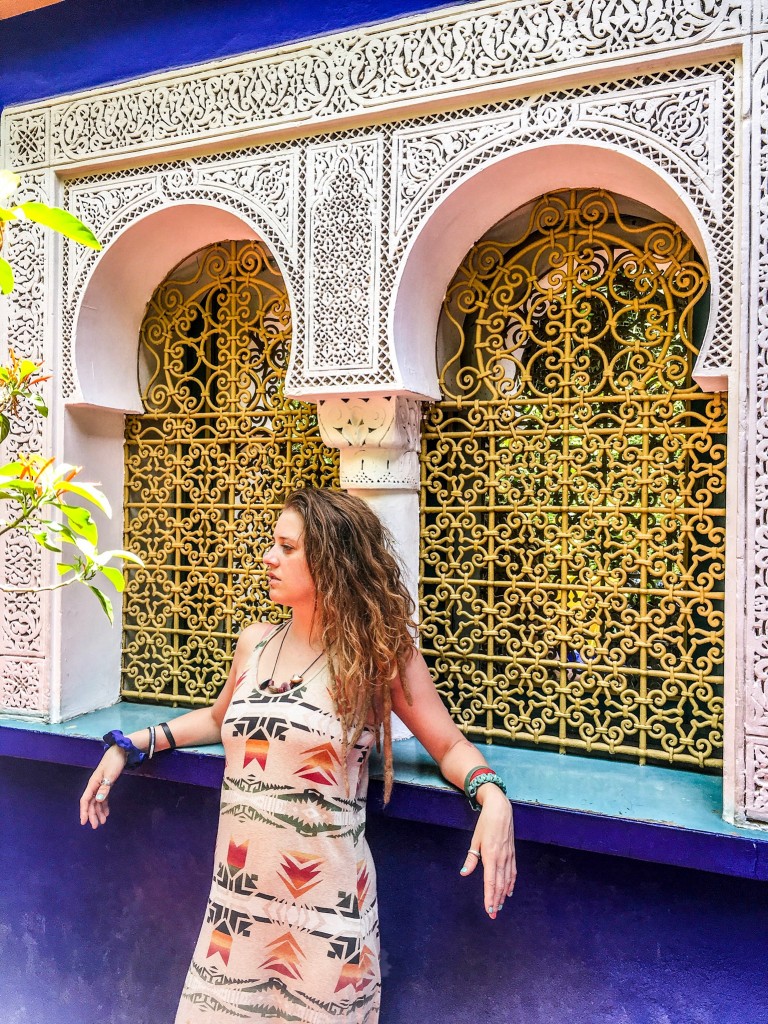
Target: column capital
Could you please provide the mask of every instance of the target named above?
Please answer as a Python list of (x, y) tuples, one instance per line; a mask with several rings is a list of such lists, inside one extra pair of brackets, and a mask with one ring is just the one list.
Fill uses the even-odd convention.
[(419, 491), (419, 458), (421, 406), (420, 400), (399, 395), (373, 394), (365, 396), (335, 396), (318, 400), (317, 406), (318, 422), (324, 443), (340, 450), (340, 484), (346, 489), (391, 489)]

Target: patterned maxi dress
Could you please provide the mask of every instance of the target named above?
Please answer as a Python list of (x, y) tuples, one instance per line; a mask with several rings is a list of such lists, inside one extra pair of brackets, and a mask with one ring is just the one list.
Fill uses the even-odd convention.
[(212, 885), (205, 918), (182, 994), (175, 1024), (231, 1024), (269, 1020), (313, 1024), (378, 1024), (380, 977), (378, 916), (374, 867), (364, 833), (368, 760), (374, 737), (367, 728), (347, 758), (347, 791), (342, 762), (342, 732), (328, 689), (328, 669), (323, 665), (294, 689), (280, 695), (266, 692), (259, 687), (259, 657), (268, 636), (256, 648), (237, 684), (221, 730), (226, 758)]

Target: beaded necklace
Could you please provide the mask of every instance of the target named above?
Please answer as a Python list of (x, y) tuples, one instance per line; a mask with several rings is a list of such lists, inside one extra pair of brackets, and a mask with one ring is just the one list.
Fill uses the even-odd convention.
[(285, 681), (281, 683), (276, 683), (274, 678), (279, 660), (285, 640), (286, 639), (292, 623), (289, 622), (283, 632), (283, 636), (279, 646), (273, 669), (272, 677), (265, 680), (259, 685), (261, 689), (274, 694), (282, 694), (296, 687), (302, 683), (307, 672), (324, 656), (324, 652), (321, 652), (302, 673), (293, 675), (289, 681)]

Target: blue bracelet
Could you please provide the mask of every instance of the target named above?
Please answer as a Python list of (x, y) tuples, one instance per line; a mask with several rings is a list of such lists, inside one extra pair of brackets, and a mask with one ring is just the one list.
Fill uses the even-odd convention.
[(475, 775), (469, 783), (465, 785), (465, 793), (473, 810), (480, 812), (481, 808), (476, 799), (477, 790), (484, 784), (489, 783), (496, 785), (506, 795), (507, 793), (505, 784), (499, 775), (490, 769), (482, 774)]
[(147, 754), (136, 747), (129, 738), (124, 735), (121, 730), (112, 730), (103, 736), (104, 750), (108, 749), (115, 744), (125, 751), (126, 755), (126, 767), (132, 768), (140, 764), (147, 759)]

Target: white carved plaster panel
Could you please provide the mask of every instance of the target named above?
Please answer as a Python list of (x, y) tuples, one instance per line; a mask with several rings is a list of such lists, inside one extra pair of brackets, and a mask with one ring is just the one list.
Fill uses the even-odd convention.
[[(105, 246), (139, 218), (175, 202), (196, 202), (212, 203), (230, 210), (258, 228), (271, 248), (286, 267), (291, 268), (297, 259), (299, 230), (298, 196), (299, 190), (299, 151), (293, 147), (277, 145), (266, 149), (215, 158), (203, 157), (121, 172), (114, 172), (77, 179), (65, 186), (64, 199), (67, 208), (91, 225)], [(62, 312), (62, 386), (64, 398), (70, 398), (77, 393), (71, 345), (78, 302), (100, 255), (68, 241), (64, 248), (64, 302)], [(298, 307), (293, 310), (295, 331), (302, 325), (301, 292), (297, 289)]]
[[(679, 49), (739, 35), (750, 22), (750, 5), (733, 0), (596, 0), (512, 0), (506, 3), (478, 3), (309, 41), (290, 47), (165, 75), (45, 104), (51, 114), (50, 161), (55, 165), (181, 145), (217, 138), (231, 141), (271, 129), (316, 125), (319, 119), (339, 119), (439, 97), (517, 83), (595, 62), (612, 62), (671, 48)], [(44, 135), (34, 120), (41, 104), (9, 111), (7, 142), (13, 167), (33, 166), (44, 161)]]
[(768, 741), (751, 740), (746, 743), (746, 773), (747, 793), (746, 810), (747, 816), (753, 820), (761, 822), (768, 822)]
[(748, 390), (750, 407), (747, 470), (747, 544), (745, 578), (746, 582), (745, 665), (746, 686), (745, 723), (747, 740), (746, 779), (747, 815), (768, 822), (768, 39), (756, 40), (752, 81), (752, 144), (753, 148), (752, 209), (756, 214), (752, 221), (751, 257), (752, 265), (749, 318)]
[[(47, 239), (44, 230), (30, 222), (15, 222), (7, 233), (7, 256), (14, 268), (16, 287), (12, 300), (6, 302), (3, 344), (12, 347), (16, 355), (50, 363), (46, 349), (46, 269)], [(33, 656), (43, 652), (42, 622), (48, 601), (47, 594), (4, 594), (0, 598), (0, 708), (34, 711), (46, 710), (47, 698), (40, 684), (41, 664)], [(42, 561), (39, 547), (25, 537), (9, 534), (0, 541), (0, 581), (6, 585), (26, 587), (39, 585), (43, 579)], [(16, 454), (42, 451), (47, 441), (47, 426), (35, 411), (25, 404), (15, 417), (13, 432), (2, 447), (3, 460), (13, 458)], [(48, 199), (45, 173), (26, 174), (18, 201), (44, 201)]]
[(419, 462), (421, 403), (417, 400), (394, 395), (372, 395), (321, 399), (317, 405), (319, 427), (325, 444), (340, 449), (340, 474), (342, 486), (348, 489), (418, 490), (420, 481)]
[[(66, 205), (93, 225), (106, 243), (141, 215), (177, 200), (213, 202), (267, 228), (266, 239), (291, 275), (295, 346), (287, 386), (290, 393), (307, 395), (340, 388), (395, 390), (402, 384), (393, 364), (385, 313), (409, 239), (451, 187), (484, 165), (520, 147), (564, 140), (599, 142), (638, 156), (667, 175), (695, 205), (716, 247), (712, 303), (719, 313), (708, 351), (702, 352), (698, 368), (720, 373), (730, 365), (734, 223), (734, 113), (732, 61), (702, 67), (664, 71), (618, 82), (571, 89), (526, 100), (512, 100), (480, 108), (425, 116), (402, 122), (304, 140), (72, 179), (65, 189)], [(76, 394), (69, 341), (78, 297), (97, 256), (92, 251), (66, 245), (63, 375), (65, 396)], [(305, 313), (305, 289), (312, 315)]]
[[(697, 363), (697, 374), (726, 374), (732, 360), (735, 205), (735, 143), (736, 121), (733, 62), (728, 61), (702, 67), (665, 71), (621, 82), (583, 87), (523, 100), (515, 100), (474, 111), (421, 119), (395, 130), (393, 140), (393, 164), (397, 168), (387, 255), (393, 273), (410, 238), (429, 216), (439, 199), (467, 175), (502, 155), (514, 153), (520, 146), (565, 140), (605, 143), (644, 160), (674, 180), (677, 187), (694, 202), (698, 215), (705, 224), (716, 251), (716, 266), (712, 268), (712, 308), (717, 310), (717, 320)], [(679, 124), (680, 136), (675, 143), (671, 125)]]
[(349, 447), (390, 447), (418, 450), (420, 441), (421, 402), (395, 395), (373, 395), (346, 397), (336, 396), (318, 401), (318, 420), (323, 440), (330, 446), (342, 449)]
[(418, 452), (385, 448), (343, 449), (340, 454), (340, 483), (343, 488), (349, 490), (402, 490), (418, 492), (420, 484), (420, 468)]
[[(44, 638), (42, 634), (43, 601), (40, 594), (16, 594), (1, 592), (0, 597), (0, 653), (44, 654)], [(2, 585), (24, 588), (39, 585), (43, 577), (41, 549), (29, 538), (19, 535), (9, 536), (0, 539), (0, 556), (3, 568)]]
[(20, 116), (11, 118), (9, 122), (9, 130), (8, 147), (11, 155), (10, 159), (14, 167), (34, 168), (49, 163), (48, 140), (50, 136), (50, 111), (46, 108), (30, 111)]
[(10, 713), (42, 715), (49, 710), (49, 699), (47, 683), (45, 676), (45, 662), (41, 659), (8, 656), (0, 653), (0, 708)]
[(377, 134), (361, 140), (310, 146), (307, 156), (307, 233), (305, 257), (307, 333), (306, 372), (310, 374), (342, 369), (346, 372), (363, 369), (387, 374), (388, 366), (378, 366), (380, 355), (388, 364), (388, 347), (379, 343), (380, 306), (379, 299), (379, 245), (382, 202), (382, 137)]

